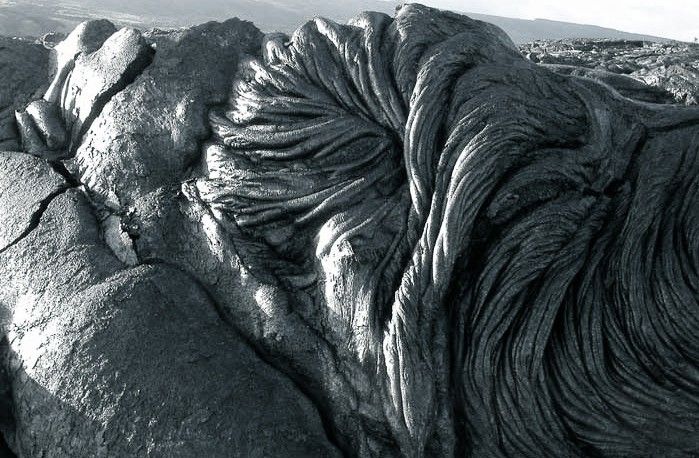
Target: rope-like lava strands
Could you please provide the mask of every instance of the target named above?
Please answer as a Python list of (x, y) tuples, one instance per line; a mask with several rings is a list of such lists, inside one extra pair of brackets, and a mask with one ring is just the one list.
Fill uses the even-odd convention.
[(261, 60), (252, 59), (240, 69), (227, 111), (211, 115), (216, 139), (222, 146), (207, 157), (208, 178), (198, 181), (198, 193), (207, 204), (231, 218), (250, 239), (267, 247), (270, 265), (282, 261), (278, 274), (291, 267), (317, 274), (316, 300), (337, 316), (339, 343), (378, 381), (387, 422), (403, 455), (422, 455), (428, 449), (489, 456), (689, 456), (699, 452), (699, 112), (636, 103), (595, 82), (554, 74), (522, 59), (508, 38), (498, 28), (454, 14), (410, 4), (399, 9), (395, 18), (367, 12), (344, 26), (316, 18), (290, 36), (268, 35)]

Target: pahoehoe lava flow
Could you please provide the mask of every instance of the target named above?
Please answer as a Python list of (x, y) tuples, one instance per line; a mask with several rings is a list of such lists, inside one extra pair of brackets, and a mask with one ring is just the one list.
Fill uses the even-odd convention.
[[(24, 147), (60, 183), (67, 175), (77, 187), (37, 196), (42, 212), (0, 256), (0, 336), (8, 341), (3, 376), (13, 413), (0, 426), (9, 447), (24, 456), (39, 456), (77, 440), (82, 454), (101, 446), (104, 453), (208, 455), (319, 456), (626, 457), (699, 455), (699, 108), (648, 102), (660, 98), (642, 85), (597, 72), (541, 65), (525, 58), (504, 32), (493, 25), (415, 4), (399, 6), (394, 17), (368, 11), (343, 25), (317, 17), (291, 34), (262, 34), (250, 24), (237, 21), (179, 32), (116, 31), (102, 22), (89, 23), (65, 42), (49, 92), (63, 94), (17, 114)], [(51, 231), (68, 234), (47, 251), (30, 252)], [(11, 173), (0, 175), (0, 199), (12, 199)], [(49, 428), (39, 433), (30, 422), (47, 411)], [(84, 94), (76, 82), (98, 80), (99, 92)], [(2, 153), (15, 168), (39, 166)], [(267, 426), (285, 438), (255, 439)], [(175, 78), (178, 62), (191, 62), (185, 77)], [(217, 58), (204, 61), (206, 44), (214, 42)], [(181, 374), (182, 381), (161, 379), (160, 372)], [(252, 419), (245, 432), (235, 429), (249, 414)], [(54, 280), (64, 258), (68, 275)], [(82, 387), (75, 396), (68, 391), (72, 383)], [(9, 210), (2, 218), (19, 226)], [(128, 430), (131, 415), (142, 423)], [(118, 42), (132, 47), (119, 55)], [(152, 344), (138, 351), (141, 337)], [(166, 396), (168, 382), (178, 391)], [(21, 198), (7, 201), (21, 209)]]

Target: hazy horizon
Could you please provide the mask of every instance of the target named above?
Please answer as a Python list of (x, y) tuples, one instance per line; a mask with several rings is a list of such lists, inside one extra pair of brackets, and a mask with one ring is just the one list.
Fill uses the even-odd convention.
[[(329, 3), (322, 0), (196, 0), (141, 0), (137, 2), (121, 0), (0, 0), (0, 34), (38, 36), (50, 30), (66, 32), (85, 19), (105, 17), (120, 24), (147, 28), (189, 26), (212, 20), (224, 20), (234, 16), (251, 21), (264, 31), (291, 31), (313, 16), (322, 16), (342, 22), (362, 11), (371, 10), (392, 14), (395, 6), (401, 2), (393, 0), (345, 0)], [(657, 37), (691, 41), (699, 34), (699, 16), (687, 6), (687, 0), (673, 0), (652, 18), (633, 20), (649, 0), (639, 0), (624, 10), (629, 0), (587, 0), (589, 4), (598, 6), (605, 1), (605, 8), (577, 8), (566, 2), (554, 5), (551, 0), (522, 0), (518, 3), (499, 1), (475, 0), (467, 2), (455, 0), (421, 0), (421, 4), (456, 11), (496, 24), (505, 30), (515, 41), (520, 43), (538, 39), (583, 38), (650, 39)], [(668, 25), (677, 15), (683, 16), (682, 20), (677, 19), (675, 28)], [(531, 19), (566, 22), (566, 24), (550, 23)], [(696, 16), (696, 24), (686, 21)]]
[(699, 37), (699, 3), (695, 0), (669, 0), (662, 2), (655, 0), (586, 0), (584, 9), (580, 7), (580, 2), (548, 0), (520, 0), (516, 2), (499, 0), (472, 0), (468, 1), (450, 0), (421, 0), (423, 4), (445, 9), (524, 19), (544, 19), (605, 27), (633, 33), (652, 35), (684, 41), (693, 41), (695, 37)]

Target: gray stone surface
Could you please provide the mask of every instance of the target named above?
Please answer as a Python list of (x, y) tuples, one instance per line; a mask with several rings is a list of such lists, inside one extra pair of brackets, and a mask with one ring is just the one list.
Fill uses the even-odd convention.
[(50, 150), (58, 150), (66, 146), (67, 135), (65, 126), (60, 119), (57, 106), (42, 99), (30, 102), (25, 109), (26, 113), (31, 119), (36, 130), (37, 130), (46, 146)]
[(96, 118), (77, 150), (72, 166), (89, 189), (93, 199), (125, 219), (122, 225), (133, 229), (145, 251), (142, 256), (148, 258), (147, 246), (159, 244), (161, 235), (160, 221), (171, 206), (170, 202), (179, 191), (179, 185), (188, 172), (200, 159), (200, 142), (211, 134), (206, 115), (210, 107), (225, 102), (230, 86), (230, 77), (234, 74), (241, 56), (247, 53), (257, 53), (262, 35), (252, 24), (233, 19), (222, 23), (210, 23), (180, 31), (153, 31), (146, 36), (156, 49), (153, 62), (124, 90), (115, 95)]
[[(139, 32), (125, 29), (117, 35), (115, 25), (106, 20), (92, 20), (81, 23), (63, 40), (51, 49), (50, 62), (53, 78), (42, 99), (34, 101), (16, 113), (17, 126), (24, 150), (32, 154), (52, 160), (69, 156), (71, 144), (77, 141), (94, 117), (113, 94), (124, 87), (149, 59), (150, 51), (141, 38)], [(113, 40), (100, 52), (96, 53), (111, 35)]]
[[(106, 211), (102, 202), (89, 202), (81, 190), (66, 191), (77, 182), (60, 163), (56, 169), (67, 176), (70, 184), (44, 160), (21, 153), (1, 153), (0, 196), (3, 247), (0, 253), (0, 325), (7, 344), (3, 349), (2, 405), (12, 409), (11, 419), (0, 421), (3, 435), (18, 456), (337, 456), (339, 451), (328, 441), (316, 409), (290, 380), (262, 361), (219, 315), (215, 305), (194, 278), (176, 268), (157, 262), (130, 268), (137, 260), (128, 256), (118, 208)], [(198, 140), (207, 134), (206, 113), (210, 104), (224, 102), (231, 73), (237, 64), (240, 42), (261, 36), (253, 27), (233, 21), (223, 25), (210, 24), (197, 29), (154, 37), (167, 61), (136, 90), (140, 100), (132, 116), (151, 116), (152, 123), (139, 127), (139, 119), (122, 117), (125, 113), (111, 113), (121, 119), (124, 133), (137, 128), (134, 138), (152, 131), (154, 142), (130, 142), (138, 157), (152, 153), (147, 148), (161, 146), (150, 165), (158, 171), (157, 159), (171, 156), (175, 164), (165, 176), (176, 183), (197, 156)], [(72, 100), (62, 119), (86, 120), (103, 109), (103, 95), (123, 90), (124, 73), (136, 77), (143, 68), (130, 66), (149, 45), (135, 32), (126, 29), (111, 36), (100, 49), (83, 49), (62, 83), (63, 101)], [(44, 114), (57, 104), (38, 100), (20, 114), (35, 137), (57, 147), (55, 118)], [(183, 63), (192, 70), (175, 83), (169, 81), (173, 70)], [(180, 98), (158, 106), (151, 105), (167, 91)], [(219, 45), (219, 53), (206, 56), (206, 47), (212, 40)], [(162, 181), (154, 181), (153, 189), (163, 185)], [(41, 153), (41, 143), (33, 153)]]
[(21, 143), (15, 122), (15, 111), (20, 109), (27, 103), (38, 96), (48, 83), (49, 71), (49, 52), (42, 46), (27, 40), (15, 39), (8, 37), (0, 37), (0, 150), (18, 150)]
[(68, 185), (62, 176), (55, 172), (45, 161), (20, 152), (0, 152), (0, 210), (0, 252), (4, 251), (13, 244), (17, 242), (37, 224), (39, 216), (49, 201), (56, 195), (66, 189)]
[(126, 269), (103, 243), (91, 207), (80, 192), (72, 190), (53, 198), (37, 225), (25, 238), (0, 254), (0, 302), (12, 317), (4, 327), (9, 345), (5, 359), (12, 383), (13, 426), (3, 431), (12, 449), (20, 456), (334, 456), (338, 454), (326, 440), (314, 407), (288, 380), (266, 364), (219, 318), (213, 303), (191, 277), (169, 266), (155, 265)]
[(90, 20), (80, 24), (66, 37), (53, 47), (51, 54), (51, 63), (53, 79), (44, 96), (48, 102), (55, 103), (59, 101), (67, 76), (74, 67), (75, 59), (81, 55), (89, 54), (100, 48), (106, 39), (116, 31), (116, 27), (110, 22), (106, 20)]
[(138, 30), (123, 28), (106, 39), (98, 50), (90, 54), (82, 54), (76, 58), (74, 68), (67, 77), (60, 99), (61, 113), (70, 134), (70, 146), (72, 150), (77, 148), (83, 135), (89, 128), (92, 122), (101, 112), (105, 104), (116, 94), (132, 82), (151, 61), (153, 52)]
[(15, 117), (16, 129), (19, 134), (18, 140), (21, 144), (21, 149), (26, 152), (38, 156), (43, 156), (47, 154), (48, 148), (43, 139), (31, 115), (25, 111), (15, 111)]

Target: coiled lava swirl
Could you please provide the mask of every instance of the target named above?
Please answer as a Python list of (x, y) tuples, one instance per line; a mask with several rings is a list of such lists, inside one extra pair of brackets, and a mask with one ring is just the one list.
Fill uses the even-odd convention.
[[(370, 408), (357, 408), (372, 442), (395, 444), (405, 456), (452, 454), (480, 456), (697, 456), (699, 444), (699, 110), (648, 104), (622, 97), (611, 88), (589, 80), (555, 74), (522, 58), (508, 38), (496, 27), (458, 15), (407, 4), (394, 17), (368, 12), (343, 25), (316, 18), (290, 36), (267, 35), (261, 59), (251, 59), (240, 68), (228, 106), (211, 113), (214, 140), (206, 151), (207, 176), (196, 183), (198, 195), (217, 215), (220, 224), (241, 231), (247, 241), (237, 247), (255, 275), (280, 283), (308, 308), (304, 315), (309, 326), (330, 342)], [(331, 420), (342, 436), (342, 420)]]

